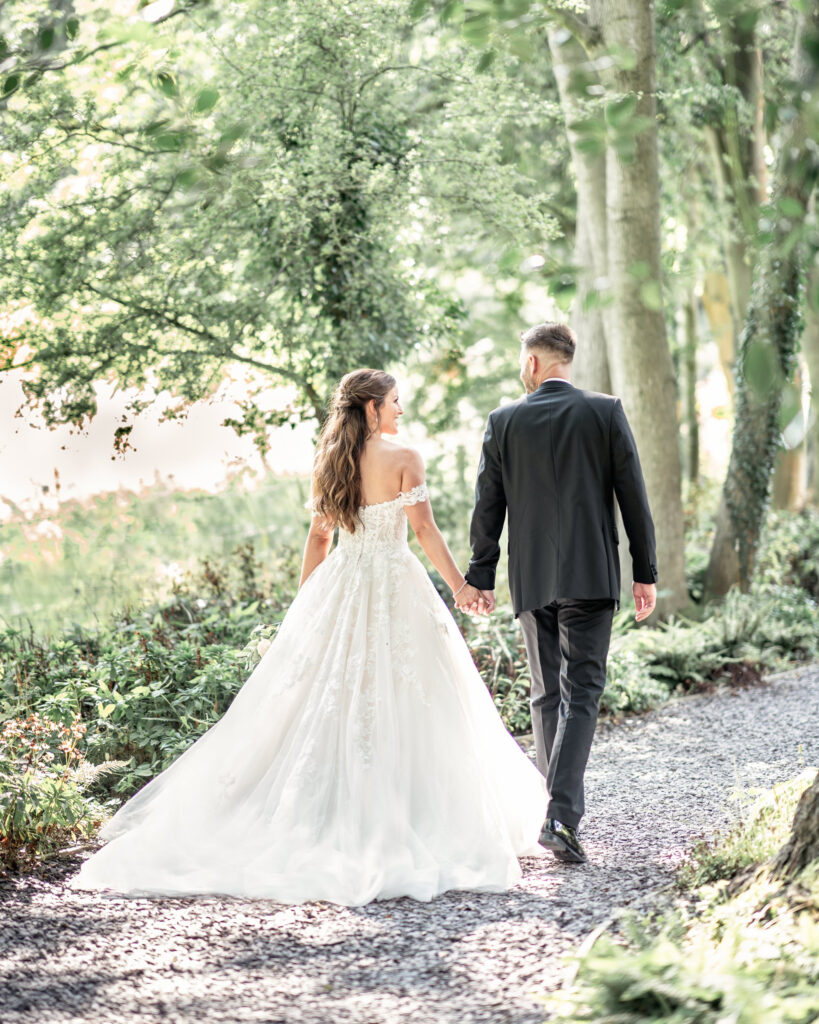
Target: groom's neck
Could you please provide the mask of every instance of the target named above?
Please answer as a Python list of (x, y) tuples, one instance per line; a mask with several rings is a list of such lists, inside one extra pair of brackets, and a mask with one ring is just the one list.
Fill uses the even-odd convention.
[(556, 363), (544, 368), (535, 378), (535, 387), (538, 387), (547, 380), (552, 379), (561, 379), (571, 383), (571, 364)]

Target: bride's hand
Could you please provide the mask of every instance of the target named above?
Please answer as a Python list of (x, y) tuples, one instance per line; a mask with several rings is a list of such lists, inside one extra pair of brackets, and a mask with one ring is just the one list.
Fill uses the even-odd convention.
[(487, 610), (487, 606), (481, 591), (467, 583), (457, 594), (455, 598), (455, 605), (461, 611), (470, 614), (484, 614)]

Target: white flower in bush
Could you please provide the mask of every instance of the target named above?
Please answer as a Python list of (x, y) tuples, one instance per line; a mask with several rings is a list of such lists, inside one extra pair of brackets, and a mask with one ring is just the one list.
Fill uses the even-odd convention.
[(271, 640), (266, 638), (262, 638), (255, 647), (260, 658), (263, 657), (271, 645)]

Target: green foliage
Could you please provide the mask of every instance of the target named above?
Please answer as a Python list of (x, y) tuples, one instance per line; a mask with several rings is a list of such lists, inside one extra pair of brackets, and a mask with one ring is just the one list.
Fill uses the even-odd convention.
[(606, 936), (599, 940), (583, 963), (582, 981), (575, 990), (549, 1001), (556, 1024), (640, 1024), (653, 1021), (673, 1024), (813, 1024), (819, 1013), (819, 928), (802, 929), (800, 946), (782, 945), (773, 956), (770, 947), (752, 959), (737, 955), (745, 944), (742, 926), (737, 922), (717, 945), (701, 932), (687, 942), (684, 949), (667, 934), (657, 938), (646, 934), (641, 946), (627, 950)]
[[(416, 348), (455, 345), (465, 310), (453, 292), (443, 289), (424, 256), (448, 233), (451, 216), (470, 219), (473, 235), (538, 240), (556, 233), (542, 196), (502, 155), (498, 134), (515, 107), (512, 90), (499, 103), (490, 80), (478, 82), (456, 43), (431, 49), (416, 44), (403, 0), (288, 0), (272, 8), (259, 0), (242, 0), (213, 14), (178, 18), (158, 30), (140, 21), (108, 25), (88, 16), (86, 29), (114, 37), (116, 57), (103, 47), (79, 70), (72, 64), (15, 95), (3, 146), (0, 250), (6, 273), (6, 298), (33, 313), (0, 354), (0, 369), (22, 364), (38, 370), (26, 379), (27, 400), (41, 409), (48, 423), (82, 423), (96, 412), (95, 381), (110, 379), (176, 395), (176, 411), (214, 391), (228, 366), (247, 374), (247, 396), (227, 423), (265, 448), (267, 426), (306, 417), (321, 420), (328, 391), (342, 374), (355, 366), (395, 364)], [(286, 410), (269, 408), (270, 379), (295, 388)], [(128, 407), (134, 414), (152, 400), (144, 391)]]
[(69, 722), (79, 715), (87, 729), (82, 753), (94, 763), (117, 759), (126, 763), (109, 790), (126, 797), (169, 764), (222, 715), (247, 676), (242, 651), (259, 620), (272, 625), (281, 618), (296, 589), (299, 568), (292, 554), (262, 567), (247, 547), (233, 553), (229, 560), (205, 560), (174, 587), (173, 599), (124, 614), (104, 627), (70, 630), (47, 642), (13, 628), (0, 635), (0, 664), (3, 673), (0, 694), (0, 715), (11, 718), (35, 709), (56, 722)]
[(45, 855), (68, 840), (90, 834), (105, 816), (105, 810), (97, 801), (86, 794), (85, 790), (102, 775), (121, 767), (123, 763), (112, 761), (96, 766), (90, 764), (77, 746), (87, 728), (76, 715), (67, 725), (49, 719), (35, 712), (27, 717), (6, 721), (0, 731), (0, 877), (8, 871), (28, 868)]
[(762, 533), (756, 571), (757, 580), (772, 584), (781, 584), (802, 589), (819, 601), (819, 510), (807, 507), (798, 513), (773, 511), (769, 514), (766, 526)]
[(492, 616), (475, 618), (459, 614), (459, 623), (466, 634), (472, 656), (483, 678), (508, 729), (512, 732), (518, 734), (528, 731), (531, 726), (529, 699), (531, 676), (526, 653), (521, 641), (520, 630), (509, 608), (505, 608)]
[(57, 511), (28, 515), (21, 512), (0, 525), (0, 620), (19, 628), (31, 627), (36, 634), (59, 632), (69, 623), (76, 629), (110, 622), (122, 608), (140, 607), (148, 600), (169, 598), (175, 581), (196, 568), (197, 559), (222, 558), (236, 548), (250, 541), (259, 560), (278, 566), (284, 549), (301, 548), (309, 524), (303, 506), (310, 489), (308, 480), (270, 477), (253, 487), (240, 477), (217, 494), (171, 490), (159, 484), (135, 494), (125, 491), (96, 496), (92, 501), (62, 501)]
[[(578, 960), (576, 982), (546, 1001), (551, 1019), (560, 1024), (648, 1024), (652, 1022), (687, 1024), (813, 1024), (819, 1016), (819, 864), (809, 865), (787, 889), (769, 875), (765, 863), (788, 836), (791, 816), (800, 792), (812, 783), (815, 768), (761, 796), (728, 836), (697, 845), (682, 868), (681, 882), (700, 887), (677, 907), (662, 912), (658, 923), (647, 918), (623, 918), (621, 942), (604, 935)], [(713, 878), (726, 880), (702, 887)]]
[(685, 889), (697, 888), (712, 882), (733, 878), (745, 869), (771, 859), (788, 838), (799, 797), (816, 777), (817, 768), (808, 768), (795, 777), (768, 789), (760, 790), (741, 790), (733, 796), (743, 806), (733, 827), (728, 831), (697, 842), (688, 853), (679, 871), (678, 880)]
[(669, 692), (667, 685), (653, 676), (645, 662), (633, 648), (621, 647), (620, 639), (614, 639), (608, 660), (606, 685), (601, 698), (600, 709), (602, 714), (616, 718), (626, 714), (638, 714), (649, 710), (668, 700)]

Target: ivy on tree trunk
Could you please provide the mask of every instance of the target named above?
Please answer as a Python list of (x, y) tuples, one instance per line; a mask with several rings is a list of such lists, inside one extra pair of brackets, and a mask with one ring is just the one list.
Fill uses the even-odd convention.
[(744, 591), (750, 587), (761, 529), (769, 502), (772, 474), (779, 444), (784, 394), (794, 369), (801, 322), (801, 302), (806, 255), (800, 241), (801, 225), (819, 175), (819, 159), (808, 123), (818, 70), (807, 51), (806, 40), (819, 38), (819, 12), (814, 8), (810, 18), (800, 18), (794, 54), (794, 104), (787, 108), (791, 118), (783, 128), (771, 202), (765, 212), (769, 237), (756, 266), (753, 287), (735, 369), (735, 418), (731, 456), (722, 494), (706, 580), (706, 593), (719, 597), (737, 582)]

